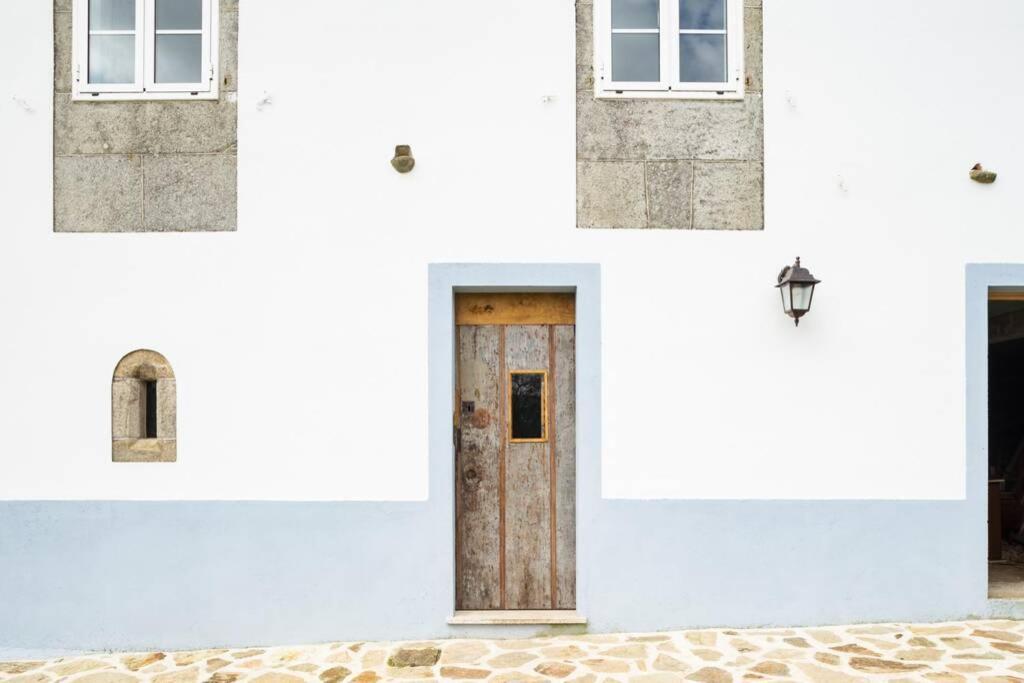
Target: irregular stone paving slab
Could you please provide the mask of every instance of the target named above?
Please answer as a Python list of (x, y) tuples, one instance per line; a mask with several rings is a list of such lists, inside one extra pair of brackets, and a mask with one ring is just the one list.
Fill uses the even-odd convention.
[(1024, 682), (1024, 621), (971, 621), (934, 624), (877, 624), (799, 629), (713, 630), (654, 633), (569, 635), (504, 640), (462, 639), (433, 641), (328, 643), (321, 645), (102, 654), (37, 661), (0, 662), (0, 683), (163, 683), (374, 683), (396, 680), (477, 680), (498, 683), (549, 681), (580, 683), (667, 683), (674, 681), (705, 683), (800, 681), (807, 683), (899, 683)]

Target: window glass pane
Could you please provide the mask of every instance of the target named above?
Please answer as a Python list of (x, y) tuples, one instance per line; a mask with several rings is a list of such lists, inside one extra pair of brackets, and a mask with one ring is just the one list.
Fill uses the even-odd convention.
[(682, 82), (726, 82), (726, 40), (724, 34), (680, 34), (680, 69)]
[(187, 29), (198, 30), (202, 29), (202, 0), (156, 0), (156, 30), (183, 30)]
[(645, 28), (650, 29), (659, 27), (659, 0), (612, 0), (611, 5), (612, 29), (630, 29)]
[(656, 82), (660, 81), (660, 34), (612, 34), (612, 81), (625, 81)]
[(726, 0), (680, 0), (680, 29), (724, 30), (726, 26)]
[(155, 39), (155, 81), (159, 83), (197, 83), (202, 80), (201, 51), (201, 35), (195, 34), (158, 34)]
[(510, 405), (511, 417), (511, 435), (513, 439), (544, 439), (543, 401), (544, 383), (544, 375), (540, 373), (513, 373), (511, 377)]
[(135, 0), (89, 0), (89, 30), (134, 30), (136, 25), (135, 16)]
[(88, 73), (88, 82), (96, 84), (125, 83), (135, 83), (135, 35), (90, 35), (89, 40)]

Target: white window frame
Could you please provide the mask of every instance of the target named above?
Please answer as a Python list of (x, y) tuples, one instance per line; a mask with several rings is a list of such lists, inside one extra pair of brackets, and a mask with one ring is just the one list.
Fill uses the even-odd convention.
[[(72, 13), (73, 46), (72, 99), (82, 101), (135, 100), (213, 100), (219, 98), (219, 0), (202, 0), (202, 13), (201, 46), (203, 57), (202, 81), (195, 83), (155, 83), (155, 45), (157, 32), (155, 26), (155, 0), (135, 0), (135, 79), (133, 83), (113, 84), (92, 84), (88, 83), (89, 17), (89, 0), (73, 0)], [(162, 30), (159, 34), (196, 34), (195, 30)], [(132, 30), (116, 31), (93, 31), (92, 34), (132, 34)]]
[[(660, 33), (660, 68), (661, 80), (657, 82), (636, 82), (612, 81), (611, 45), (612, 41), (611, 14), (611, 0), (594, 0), (594, 78), (595, 98), (691, 99), (738, 100), (743, 98), (745, 93), (744, 61), (743, 0), (726, 0), (726, 30), (679, 30), (679, 0), (659, 0), (659, 29), (617, 29), (616, 33)], [(727, 81), (719, 83), (683, 82), (679, 81), (679, 37), (681, 33), (720, 34), (726, 32)]]

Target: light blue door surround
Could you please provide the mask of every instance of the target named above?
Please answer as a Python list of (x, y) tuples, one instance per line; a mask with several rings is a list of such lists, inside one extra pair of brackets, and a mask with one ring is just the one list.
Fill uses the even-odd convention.
[(461, 289), (571, 289), (577, 291), (578, 339), (578, 603), (592, 631), (637, 631), (706, 626), (798, 625), (898, 620), (925, 621), (1023, 612), (1016, 603), (986, 601), (987, 357), (987, 288), (1024, 286), (1024, 266), (972, 265), (966, 271), (967, 496), (960, 501), (782, 501), (606, 500), (600, 497), (600, 423), (617, 419), (600, 413), (600, 272), (596, 265), (441, 264), (429, 268), (429, 499), (421, 502), (0, 502), (0, 659), (37, 651), (168, 648), (524, 633), (525, 629), (446, 626), (454, 601), (454, 517), (451, 418), (454, 372), (452, 293)]

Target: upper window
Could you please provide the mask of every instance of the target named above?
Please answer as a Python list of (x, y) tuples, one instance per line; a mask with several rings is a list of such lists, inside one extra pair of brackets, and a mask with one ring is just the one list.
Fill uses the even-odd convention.
[(217, 0), (74, 0), (73, 13), (74, 46), (73, 95), (75, 99), (215, 99), (217, 95)]
[(596, 0), (595, 5), (595, 88), (597, 97), (666, 97), (724, 99), (736, 99), (743, 96), (743, 0)]

